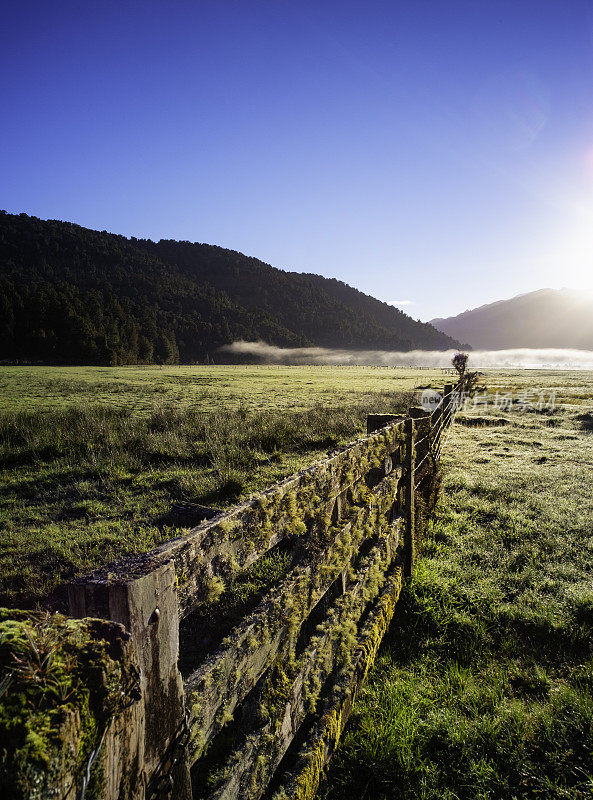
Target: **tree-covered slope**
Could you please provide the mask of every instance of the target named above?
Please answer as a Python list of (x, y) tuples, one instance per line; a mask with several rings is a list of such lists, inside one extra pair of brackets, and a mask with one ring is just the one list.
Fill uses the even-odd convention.
[[(387, 303), (378, 300), (334, 278), (329, 279), (317, 275), (305, 274), (305, 278), (319, 288), (323, 288), (325, 292), (342, 303), (355, 314), (364, 314), (374, 320), (377, 325), (384, 329), (389, 329), (396, 326), (400, 338), (410, 342), (410, 349), (432, 349), (437, 350), (460, 345), (457, 341), (450, 341), (444, 345), (441, 331), (437, 330), (432, 324), (413, 320), (409, 315)], [(421, 345), (416, 344), (420, 341)]]
[(400, 349), (445, 349), (457, 346), (457, 342), (397, 310), (339, 282), (316, 276), (285, 272), (234, 251), (210, 245), (164, 240), (154, 242), (89, 230), (73, 224), (1, 212), (0, 217), (0, 360), (106, 364), (198, 362), (218, 357), (218, 348), (235, 340), (262, 340), (278, 346), (310, 346)]

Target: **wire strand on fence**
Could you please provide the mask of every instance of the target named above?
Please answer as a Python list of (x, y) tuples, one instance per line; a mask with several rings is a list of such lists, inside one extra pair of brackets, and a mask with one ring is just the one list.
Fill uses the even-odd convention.
[(443, 415), (442, 417), (443, 421), (448, 420), (449, 420), (454, 412), (454, 406), (455, 405), (451, 404)]
[(415, 446), (416, 447), (429, 438), (430, 434), (425, 435), (425, 436), (418, 440), (415, 440), (414, 444)]
[(443, 425), (443, 429), (446, 432), (450, 430), (453, 423), (455, 419), (455, 415), (457, 414), (457, 410), (452, 405), (447, 413), (447, 417)]
[[(432, 434), (432, 430), (420, 439), (415, 441), (414, 444), (416, 448), (422, 443), (427, 440), (429, 440), (429, 447), (431, 443), (430, 441)], [(429, 451), (415, 467), (414, 472), (418, 471), (424, 462), (428, 457), (431, 453), (430, 448)], [(433, 438), (432, 445), (434, 442)]]
[(439, 425), (438, 429), (434, 435), (433, 440), (433, 444), (442, 434), (443, 429), (446, 427), (446, 421), (443, 421), (443, 423)]
[(414, 469), (414, 473), (418, 472), (422, 465), (431, 454), (430, 450), (415, 467)]
[(450, 407), (441, 418), (441, 423), (439, 427), (439, 430), (437, 435), (441, 435), (444, 430), (449, 427), (450, 424), (454, 415), (453, 407)]
[(432, 442), (432, 446), (433, 450), (437, 447), (443, 433), (443, 430), (447, 427), (450, 417), (443, 417), (442, 421), (438, 428), (438, 429), (433, 438)]
[(88, 760), (82, 779), (81, 789), (79, 794), (77, 800), (84, 800), (86, 791), (90, 781), (92, 768), (102, 748), (109, 725), (109, 723), (104, 728), (97, 747), (93, 750)]
[(443, 435), (443, 431), (447, 428), (450, 420), (450, 418), (448, 419), (443, 421), (443, 423), (439, 428), (433, 439), (433, 447), (435, 442), (438, 442), (442, 436)]
[(421, 477), (414, 485), (414, 491), (416, 491), (422, 482), (423, 481), (423, 477)]
[(447, 441), (449, 438), (452, 431), (452, 425), (451, 425), (444, 438), (440, 445), (438, 452), (438, 456), (439, 458), (441, 454)]

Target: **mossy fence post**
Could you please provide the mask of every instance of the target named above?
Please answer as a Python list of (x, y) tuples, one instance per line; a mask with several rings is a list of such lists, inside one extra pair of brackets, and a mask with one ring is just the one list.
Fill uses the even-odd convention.
[(170, 757), (172, 768), (165, 779), (175, 787), (174, 800), (191, 800), (191, 786), (186, 753), (172, 753), (183, 727), (185, 716), (183, 684), (178, 668), (179, 640), (179, 618), (176, 591), (176, 575), (173, 563), (167, 563), (143, 575), (128, 578), (118, 575), (107, 575), (105, 579), (76, 581), (69, 588), (70, 613), (74, 617), (99, 617), (121, 623), (131, 635), (140, 675), (141, 699), (136, 719), (135, 746), (125, 752), (122, 748), (121, 757), (129, 762), (122, 769), (130, 786), (134, 788), (129, 800), (147, 800), (158, 795), (154, 782), (149, 782), (152, 776), (159, 773), (159, 769)]

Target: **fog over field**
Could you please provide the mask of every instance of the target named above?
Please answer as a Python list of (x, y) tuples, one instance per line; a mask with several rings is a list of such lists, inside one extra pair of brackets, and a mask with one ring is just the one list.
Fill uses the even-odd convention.
[[(292, 348), (280, 348), (261, 341), (257, 342), (238, 341), (223, 347), (219, 351), (237, 355), (252, 356), (269, 363), (294, 364), (384, 366), (449, 367), (455, 351), (428, 351), (416, 350), (405, 352), (374, 350), (363, 350), (335, 349), (316, 347)], [(593, 369), (593, 351), (565, 349), (525, 349), (489, 350), (470, 351), (470, 365), (475, 368)]]

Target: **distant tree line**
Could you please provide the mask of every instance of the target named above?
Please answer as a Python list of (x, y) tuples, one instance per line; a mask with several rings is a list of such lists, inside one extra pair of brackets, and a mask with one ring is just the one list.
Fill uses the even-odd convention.
[(0, 212), (0, 361), (26, 361), (68, 364), (147, 364), (202, 363), (221, 359), (217, 349), (238, 339), (261, 340), (280, 346), (317, 346), (408, 350), (414, 348), (446, 349), (459, 344), (431, 326), (416, 322), (401, 312), (335, 280), (281, 271), (253, 258), (215, 246), (163, 240), (155, 242), (94, 231), (72, 224)]

